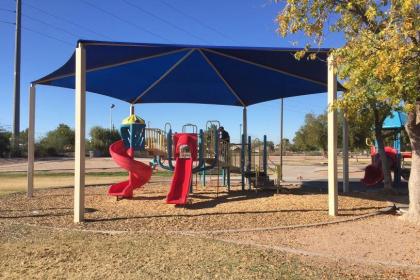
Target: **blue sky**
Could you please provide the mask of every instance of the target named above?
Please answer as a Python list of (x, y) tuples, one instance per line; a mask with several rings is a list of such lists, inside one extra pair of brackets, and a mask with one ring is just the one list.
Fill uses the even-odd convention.
[[(255, 46), (291, 47), (293, 41), (297, 41), (299, 46), (303, 46), (308, 40), (301, 35), (282, 39), (276, 32), (275, 16), (281, 10), (282, 5), (269, 0), (212, 0), (126, 0), (141, 7), (143, 12), (121, 0), (74, 0), (70, 1), (38, 0), (23, 0), (22, 35), (21, 129), (27, 128), (28, 98), (28, 89), (30, 81), (37, 79), (61, 66), (73, 52), (77, 39), (108, 40), (138, 42)], [(242, 120), (242, 109), (228, 106), (176, 104), (136, 104), (136, 113), (150, 123), (151, 127), (163, 128), (165, 122), (171, 122), (174, 129), (179, 131), (184, 123), (193, 123), (203, 128), (208, 120), (218, 119), (230, 133), (233, 141), (237, 141), (239, 137), (239, 126)], [(65, 123), (74, 127), (74, 95), (72, 90), (43, 86), (39, 86), (37, 90), (36, 119), (36, 137), (40, 137), (60, 123)], [(13, 93), (14, 26), (0, 22), (0, 126), (11, 129)], [(285, 111), (284, 128), (285, 137), (292, 139), (295, 131), (302, 125), (305, 113), (322, 113), (326, 108), (326, 93), (285, 99), (284, 103)], [(248, 131), (251, 136), (261, 138), (265, 134), (275, 142), (279, 142), (279, 101), (271, 101), (248, 107)], [(115, 104), (112, 114), (116, 124), (129, 114), (129, 107), (127, 103), (93, 93), (87, 93), (87, 128), (97, 125), (108, 127), (110, 120), (110, 105)], [(5, 10), (15, 10), (15, 0), (1, 0), (0, 5), (0, 21), (13, 22), (15, 14)], [(328, 34), (323, 47), (339, 47), (344, 43), (341, 34)]]

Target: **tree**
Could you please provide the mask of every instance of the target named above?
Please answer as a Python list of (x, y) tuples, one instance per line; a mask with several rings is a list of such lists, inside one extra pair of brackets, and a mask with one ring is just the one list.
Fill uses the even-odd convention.
[[(345, 36), (346, 42), (344, 46), (331, 52), (338, 69), (339, 77), (345, 81), (346, 93), (333, 105), (339, 109), (344, 110), (349, 118), (356, 118), (361, 111), (367, 112), (374, 124), (375, 135), (378, 141), (379, 151), (383, 160), (383, 168), (386, 172), (384, 182), (385, 188), (391, 188), (390, 175), (385, 155), (381, 130), (384, 119), (390, 114), (391, 110), (399, 110), (403, 106), (408, 114), (406, 129), (409, 136), (413, 153), (411, 176), (409, 182), (410, 205), (407, 217), (412, 220), (420, 220), (420, 93), (420, 61), (419, 57), (420, 49), (420, 6), (417, 0), (383, 0), (379, 1), (369, 0), (350, 0), (346, 1), (338, 0), (315, 0), (311, 1), (283, 0), (287, 3), (277, 17), (280, 33), (284, 36), (302, 31), (321, 46), (327, 30), (343, 32)], [(297, 54), (297, 58), (302, 58), (306, 54), (305, 50)], [(308, 58), (315, 58), (317, 54), (311, 53)], [(306, 45), (306, 51), (311, 45)]]
[[(254, 138), (252, 141), (252, 145), (255, 147), (259, 147), (263, 146), (263, 141), (259, 140), (258, 138)], [(274, 151), (275, 145), (273, 141), (267, 140), (267, 150), (271, 152)]]
[(114, 142), (118, 140), (120, 140), (120, 136), (117, 130), (104, 128), (97, 126), (91, 128), (90, 133), (91, 139), (88, 143), (88, 148), (92, 150), (98, 151), (103, 156), (109, 156), (109, 146)]
[(59, 126), (55, 130), (49, 131), (45, 137), (41, 139), (37, 147), (39, 151), (40, 155), (47, 155), (51, 156), (62, 155), (67, 152), (71, 152), (74, 151), (75, 131), (67, 125), (63, 124), (59, 124)]
[(5, 157), (9, 155), (10, 153), (10, 140), (12, 136), (11, 132), (7, 131), (2, 128), (0, 128), (0, 157)]
[[(349, 128), (349, 149), (352, 151), (356, 151), (365, 150), (368, 148), (366, 142), (366, 138), (372, 138), (373, 134), (373, 130), (372, 123), (369, 118), (367, 118), (362, 115), (357, 118), (355, 118), (348, 120)], [(343, 118), (339, 118), (339, 126), (343, 126)]]
[(19, 147), (21, 152), (21, 156), (27, 156), (28, 142), (28, 136), (29, 130), (28, 128), (20, 132), (19, 137)]
[[(294, 145), (295, 144), (292, 144), (288, 138), (283, 138), (283, 142), (282, 140), (283, 146), (283, 152), (291, 151), (295, 151), (296, 149)], [(280, 150), (280, 146), (279, 144), (277, 145), (276, 146), (279, 152)]]
[(268, 139), (267, 143), (267, 147), (268, 151), (273, 152), (275, 149), (275, 145), (273, 141), (269, 141)]
[[(295, 149), (302, 151), (312, 151), (319, 150), (323, 151), (324, 155), (327, 153), (327, 136), (328, 132), (327, 121), (327, 112), (317, 116), (312, 113), (306, 114), (304, 125), (295, 133), (294, 142)], [(363, 118), (350, 121), (349, 136), (350, 140), (349, 145), (350, 150), (355, 150), (366, 149), (366, 138), (370, 138), (372, 129), (371, 124)], [(340, 142), (342, 139), (343, 118), (339, 118), (338, 127), (338, 138)]]
[(296, 132), (293, 140), (295, 145), (298, 150), (306, 151), (310, 151), (321, 150), (325, 156), (327, 149), (327, 119), (325, 114), (317, 116), (312, 113), (307, 113), (305, 117), (304, 125)]
[(19, 137), (19, 150), (18, 148), (19, 153), (17, 154), (13, 154), (11, 148), (11, 143), (10, 141), (12, 137), (12, 133), (0, 127), (0, 157), (15, 156), (26, 156), (25, 152), (27, 149), (27, 145), (28, 129), (26, 129), (20, 132)]

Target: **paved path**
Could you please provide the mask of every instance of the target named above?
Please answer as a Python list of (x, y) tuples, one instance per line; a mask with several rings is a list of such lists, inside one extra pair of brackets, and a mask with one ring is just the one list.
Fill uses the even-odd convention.
[[(322, 162), (322, 158), (310, 158), (302, 157), (301, 161), (296, 160), (295, 158), (285, 161), (283, 166), (284, 180), (289, 181), (323, 180), (327, 178), (327, 166)], [(74, 159), (70, 158), (53, 158), (35, 161), (35, 171), (72, 171), (74, 168)], [(86, 168), (88, 172), (107, 171), (122, 171), (111, 158), (86, 158)], [(27, 163), (26, 159), (0, 159), (0, 172), (26, 172), (27, 168)], [(350, 167), (350, 178), (359, 179), (363, 177), (364, 164), (359, 164), (353, 163)], [(151, 159), (146, 158), (144, 159), (139, 159), (143, 162), (148, 163)], [(342, 175), (341, 174), (342, 170), (339, 166), (339, 179)], [(276, 163), (276, 159), (274, 157), (271, 161)]]

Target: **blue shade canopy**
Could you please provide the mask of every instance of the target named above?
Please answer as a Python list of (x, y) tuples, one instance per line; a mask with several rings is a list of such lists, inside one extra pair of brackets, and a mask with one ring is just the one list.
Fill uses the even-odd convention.
[[(318, 57), (313, 61), (306, 57), (299, 60), (294, 59), (294, 54), (302, 49), (234, 47), (198, 46), (188, 45), (127, 43), (92, 41), (79, 41), (86, 49), (86, 90), (133, 103), (194, 103), (245, 106), (280, 98), (325, 92), (327, 88), (327, 58), (329, 49), (310, 50), (308, 54), (316, 52)], [(63, 66), (46, 76), (32, 83), (69, 88), (75, 88), (75, 53)], [(339, 83), (338, 90), (344, 90)]]
[(389, 116), (384, 120), (383, 129), (403, 129), (405, 125), (407, 120), (407, 116), (406, 113), (398, 111), (393, 111), (390, 116)]

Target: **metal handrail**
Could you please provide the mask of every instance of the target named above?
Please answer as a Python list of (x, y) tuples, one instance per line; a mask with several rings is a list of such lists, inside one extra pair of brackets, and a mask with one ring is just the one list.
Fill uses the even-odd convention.
[(193, 133), (197, 134), (198, 130), (197, 126), (193, 124), (189, 123), (188, 123), (184, 125), (183, 124), (182, 131), (184, 133), (186, 133), (186, 128), (188, 127), (192, 127), (193, 129)]
[[(166, 122), (164, 126), (164, 128), (165, 136), (169, 131), (169, 130), (172, 130), (171, 123), (170, 122)], [(169, 129), (168, 131), (167, 129), (167, 126), (169, 126)]]
[(210, 129), (212, 125), (215, 124), (215, 125), (217, 129), (221, 126), (220, 121), (216, 120), (210, 120), (206, 122), (206, 131), (207, 131), (209, 127)]

